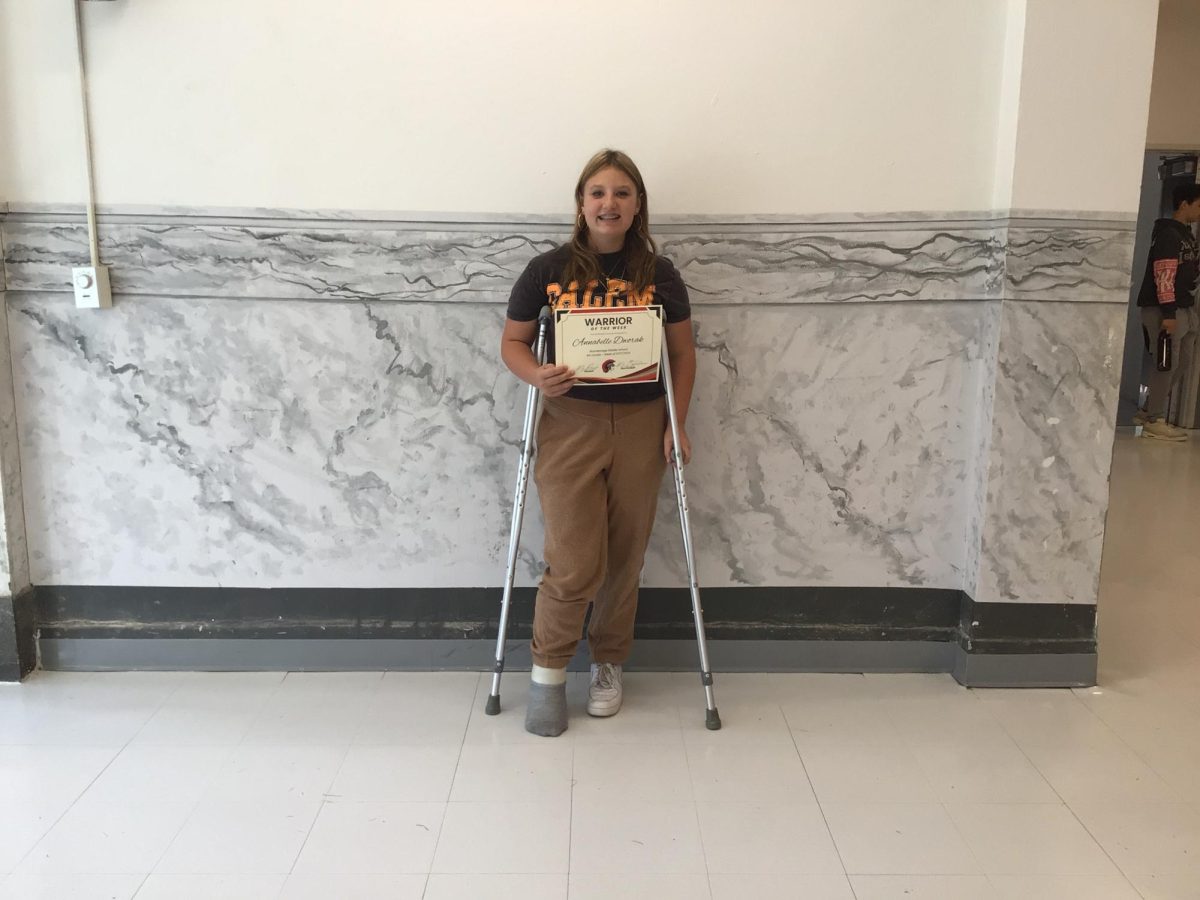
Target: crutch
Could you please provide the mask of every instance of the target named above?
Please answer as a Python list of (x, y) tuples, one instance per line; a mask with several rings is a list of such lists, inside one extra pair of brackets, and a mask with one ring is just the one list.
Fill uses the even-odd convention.
[(680, 447), (678, 422), (664, 328), (663, 344), (661, 351), (661, 367), (673, 440), (671, 465), (674, 477), (684, 552), (687, 566), (694, 622), (699, 652), (700, 671), (706, 699), (706, 714), (705, 725), (708, 730), (720, 730), (721, 722), (715, 703), (712, 677), (708, 654), (695, 562)]
[[(521, 531), (526, 500), (530, 463), (533, 453), (533, 439), (538, 411), (540, 407), (541, 393), (535, 386), (530, 385), (527, 394), (524, 426), (522, 436), (522, 450), (518, 465), (506, 574), (499, 621), (491, 690), (486, 702), (485, 711), (486, 715), (497, 715), (500, 711), (499, 685), (504, 668), (505, 641)], [(551, 315), (550, 306), (544, 306), (539, 313), (537, 334), (534, 353), (539, 366), (543, 365), (546, 355), (546, 337)]]

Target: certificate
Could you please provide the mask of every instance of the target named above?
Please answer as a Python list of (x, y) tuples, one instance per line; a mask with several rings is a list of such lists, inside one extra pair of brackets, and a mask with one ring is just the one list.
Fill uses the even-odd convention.
[(556, 363), (573, 369), (579, 386), (587, 386), (652, 382), (658, 380), (662, 341), (662, 306), (579, 309), (555, 309), (555, 337)]

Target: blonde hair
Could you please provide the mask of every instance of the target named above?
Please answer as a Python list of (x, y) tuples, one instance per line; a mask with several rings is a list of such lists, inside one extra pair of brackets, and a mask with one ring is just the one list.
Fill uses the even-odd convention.
[(575, 281), (582, 290), (591, 280), (600, 280), (601, 270), (598, 255), (587, 244), (587, 226), (582, 213), (583, 196), (587, 181), (604, 168), (616, 168), (632, 180), (641, 205), (626, 236), (624, 249), (626, 254), (628, 277), (636, 293), (641, 293), (654, 281), (657, 253), (657, 247), (649, 232), (648, 219), (648, 200), (643, 179), (637, 167), (628, 155), (618, 150), (604, 149), (594, 155), (584, 167), (575, 188), (576, 215), (572, 235), (568, 245), (570, 253), (563, 275), (564, 287)]

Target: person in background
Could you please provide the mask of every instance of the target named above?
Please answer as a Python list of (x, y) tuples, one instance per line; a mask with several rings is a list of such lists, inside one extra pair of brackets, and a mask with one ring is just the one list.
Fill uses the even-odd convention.
[(1152, 368), (1146, 407), (1134, 416), (1134, 422), (1142, 426), (1142, 436), (1180, 443), (1188, 438), (1187, 432), (1166, 422), (1168, 396), (1181, 385), (1183, 375), (1189, 370), (1200, 328), (1195, 302), (1200, 251), (1191, 226), (1200, 220), (1200, 184), (1187, 184), (1175, 188), (1172, 195), (1173, 217), (1156, 220), (1153, 228), (1151, 248), (1138, 300), (1148, 351), (1154, 355), (1160, 331), (1164, 330), (1169, 334), (1172, 346), (1172, 368), (1164, 373)]

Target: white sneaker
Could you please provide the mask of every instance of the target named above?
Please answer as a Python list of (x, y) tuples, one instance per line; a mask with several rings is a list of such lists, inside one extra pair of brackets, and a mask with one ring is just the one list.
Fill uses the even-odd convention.
[(592, 716), (601, 717), (614, 716), (619, 710), (622, 703), (622, 668), (620, 664), (601, 663), (591, 665), (591, 679), (588, 696), (587, 713)]

